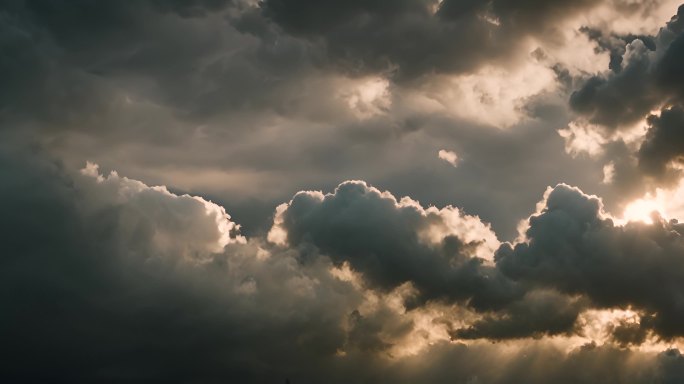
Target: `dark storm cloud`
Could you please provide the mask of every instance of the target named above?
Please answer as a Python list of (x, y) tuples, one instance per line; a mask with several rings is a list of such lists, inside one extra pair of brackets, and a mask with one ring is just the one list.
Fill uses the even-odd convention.
[[(218, 254), (203, 247), (220, 237), (215, 233), (205, 237), (192, 229), (216, 221), (203, 213), (204, 202), (187, 196), (176, 196), (115, 175), (102, 177), (91, 167), (82, 175), (72, 175), (37, 151), (30, 153), (4, 147), (0, 159), (0, 197), (5, 208), (0, 225), (3, 233), (13, 233), (1, 243), (2, 282), (13, 288), (0, 295), (6, 316), (0, 317), (4, 363), (0, 377), (9, 382), (40, 381), (60, 382), (101, 381), (136, 382), (281, 382), (288, 376), (291, 382), (314, 383), (323, 381), (333, 383), (379, 380), (398, 383), (460, 381), (491, 383), (596, 383), (598, 379), (622, 383), (651, 382), (676, 382), (682, 378), (683, 359), (675, 349), (659, 355), (589, 345), (568, 353), (550, 344), (522, 345), (514, 355), (488, 343), (470, 345), (440, 343), (415, 356), (386, 357), (387, 348), (412, 329), (413, 324), (386, 310), (366, 315), (355, 309), (361, 301), (361, 292), (326, 273), (326, 262), (300, 264), (292, 250), (273, 250), (269, 257), (258, 256), (257, 244), (232, 244)], [(530, 299), (539, 313), (557, 307), (548, 301), (559, 295), (544, 292)], [(403, 212), (400, 216), (415, 217), (415, 213)], [(342, 347), (348, 355), (337, 355)]]
[[(287, 254), (259, 261), (255, 255), (257, 249), (247, 244), (236, 244), (220, 254), (211, 249), (217, 238), (217, 221), (206, 213), (204, 202), (187, 196), (174, 196), (127, 179), (113, 177), (98, 181), (92, 176), (69, 176), (59, 165), (43, 159), (39, 152), (31, 154), (3, 151), (0, 170), (3, 207), (2, 232), (8, 234), (1, 243), (0, 274), (8, 288), (0, 296), (6, 316), (0, 320), (3, 343), (1, 376), (5, 382), (80, 382), (84, 381), (153, 382), (282, 381), (287, 374), (309, 369), (302, 363), (321, 356), (328, 360), (346, 340), (338, 320), (351, 311), (359, 298), (347, 285), (330, 280), (323, 267), (316, 285)], [(291, 350), (298, 350), (296, 359)]]
[[(482, 349), (462, 347), (436, 356), (435, 366), (454, 367), (450, 370), (435, 369), (427, 376), (419, 377), (408, 375), (408, 381), (448, 382), (456, 378), (456, 382), (493, 383), (505, 384), (522, 383), (554, 383), (569, 384), (584, 383), (589, 384), (606, 381), (617, 383), (645, 383), (649, 382), (674, 384), (682, 380), (682, 356), (676, 349), (651, 356), (646, 360), (641, 360), (636, 352), (591, 344), (587, 344), (566, 355), (551, 348), (532, 348), (510, 360), (493, 355)], [(473, 372), (471, 364), (483, 364), (487, 367), (483, 372)], [(491, 364), (496, 361), (496, 365)]]
[[(675, 68), (681, 68), (684, 44), (684, 37), (681, 20), (684, 16), (683, 5), (669, 23), (653, 38), (646, 36), (630, 36), (619, 38), (605, 38), (586, 28), (591, 37), (598, 41), (599, 46), (611, 50), (611, 72), (589, 78), (581, 88), (571, 95), (570, 104), (573, 109), (592, 123), (601, 125), (609, 129), (617, 129), (622, 125), (634, 123), (645, 117), (653, 110), (664, 104), (681, 102), (683, 97), (681, 72)], [(621, 47), (620, 40), (627, 43)]]
[(417, 203), (405, 200), (397, 201), (391, 194), (384, 193), (361, 182), (347, 182), (338, 186), (332, 194), (324, 195), (308, 192), (297, 194), (288, 205), (280, 208), (271, 237), (281, 231), (285, 232), (288, 245), (301, 248), (304, 256), (313, 245), (315, 256), (326, 255), (336, 264), (348, 263), (352, 269), (361, 273), (369, 286), (389, 292), (409, 282), (417, 291), (414, 297), (407, 297), (405, 304), (410, 308), (420, 307), (430, 300), (461, 303), (485, 315), (467, 328), (454, 328), (451, 332), (453, 339), (513, 339), (575, 333), (577, 316), (588, 306), (585, 301), (554, 292), (538, 291), (528, 288), (525, 281), (515, 282), (504, 276), (495, 266), (487, 264), (478, 255), (478, 249), (490, 256), (496, 244), (486, 244), (496, 240), (485, 226), (476, 218), (466, 216), (452, 208), (423, 210)]
[[(620, 34), (584, 27), (583, 32), (597, 44), (597, 51), (610, 52), (609, 70), (589, 77), (571, 95), (569, 104), (576, 117), (576, 124), (591, 133), (603, 138), (603, 143), (598, 144), (601, 148), (601, 153), (591, 155), (612, 169), (611, 176), (601, 189), (607, 203), (617, 209), (624, 208), (625, 203), (659, 187), (671, 188), (678, 183), (679, 173), (675, 166), (681, 154), (681, 139), (678, 134), (682, 124), (679, 112), (684, 105), (683, 79), (680, 69), (684, 63), (684, 6), (680, 6), (676, 14), (658, 32), (655, 36)], [(634, 137), (632, 129), (643, 125), (648, 129), (644, 137)]]
[[(547, 210), (530, 219), (529, 242), (501, 247), (485, 223), (463, 212), (480, 212), (505, 229), (533, 207), (538, 188), (561, 181), (590, 183), (593, 176), (574, 171), (587, 163), (560, 156), (563, 144), (554, 131), (567, 117), (548, 92), (522, 103), (531, 120), (501, 131), (412, 105), (410, 92), (421, 90), (432, 104), (431, 88), (420, 81), (436, 74), (467, 74), (487, 66), (508, 65), (523, 56), (527, 37), (555, 45), (563, 41), (560, 25), (599, 2), (574, 1), (437, 1), (263, 1), (257, 6), (240, 0), (142, 1), (9, 1), (0, 4), (0, 280), (5, 288), (0, 293), (1, 382), (236, 382), (347, 383), (351, 382), (576, 383), (678, 383), (684, 376), (684, 360), (676, 349), (657, 354), (632, 349), (657, 334), (666, 339), (682, 335), (680, 223), (613, 225), (598, 215), (595, 201), (577, 191), (557, 187), (546, 202)], [(333, 193), (299, 192), (275, 214), (274, 226), (286, 241), (273, 245), (264, 233), (244, 239), (236, 222), (217, 204), (114, 174), (104, 175), (92, 164), (79, 174), (69, 164), (87, 159), (106, 161), (104, 168), (146, 173), (153, 183), (160, 174), (196, 193), (206, 185), (246, 188), (252, 207), (215, 188), (211, 193), (259, 226), (279, 203), (298, 190), (331, 189), (344, 179), (372, 178), (372, 183), (443, 206), (454, 201), (469, 209), (428, 208), (411, 199), (399, 200), (362, 182), (344, 182)], [(588, 345), (570, 351), (559, 339), (582, 334), (580, 318), (587, 309), (630, 307), (640, 312), (640, 322), (614, 322), (605, 346)], [(657, 171), (680, 154), (676, 145), (678, 108), (652, 120), (641, 166)], [(655, 51), (664, 50), (654, 82), (674, 100), (680, 98), (677, 18), (657, 38)], [(646, 36), (594, 36), (596, 42), (622, 60), (618, 75), (641, 77), (639, 64), (626, 56), (653, 51)], [(360, 98), (373, 75), (391, 78), (380, 103), (351, 107), (348, 96)], [(456, 150), (462, 160), (457, 170), (438, 161), (438, 149)], [(351, 268), (352, 278), (337, 276), (334, 267)], [(620, 50), (620, 41), (635, 48)], [(499, 249), (497, 262), (487, 261)]]
[(652, 108), (662, 101), (662, 95), (653, 89), (653, 84), (649, 79), (651, 68), (651, 52), (641, 40), (635, 39), (627, 48), (628, 59), (623, 61), (622, 68), (618, 73), (611, 72), (608, 78), (598, 76), (588, 79), (581, 89), (574, 92), (570, 99), (570, 104), (573, 110), (588, 117), (590, 122), (614, 129), (621, 124), (634, 123), (650, 112)]
[[(416, 197), (416, 192), (407, 180), (419, 179), (428, 186), (417, 196), (432, 204), (446, 205), (457, 195), (469, 212), (481, 212), (508, 239), (518, 219), (533, 205), (539, 188), (562, 181), (577, 184), (596, 175), (572, 176), (570, 159), (557, 156), (560, 141), (539, 120), (535, 134), (526, 126), (511, 132), (493, 131), (464, 119), (420, 111), (408, 101), (401, 103), (406, 87), (390, 84), (388, 99), (397, 106), (383, 109), (371, 119), (358, 119), (344, 97), (349, 80), (319, 39), (279, 26), (267, 11), (269, 3), (258, 9), (241, 2), (119, 2), (82, 0), (69, 2), (9, 1), (0, 5), (1, 19), (0, 60), (0, 105), (4, 129), (14, 129), (36, 137), (73, 168), (88, 160), (150, 182), (163, 183), (177, 190), (209, 193), (235, 207), (246, 227), (265, 227), (272, 206), (290, 197), (296, 191), (313, 187), (329, 190), (342, 180), (360, 178)], [(488, 6), (513, 19), (539, 14), (553, 22), (583, 1), (536, 6), (523, 2), (517, 11), (501, 4), (489, 6), (445, 3), (436, 16), (426, 11), (426, 3), (407, 1), (340, 3), (331, 9), (355, 19), (369, 7), (375, 12), (367, 36), (349, 44), (367, 44), (372, 56), (384, 49), (398, 49), (396, 61), (417, 76), (432, 73), (433, 61), (452, 72), (462, 64), (476, 71), (481, 64), (496, 65), (487, 58), (529, 54), (506, 42), (516, 34), (502, 31), (502, 51), (486, 51), (479, 62), (479, 41), (490, 33), (449, 34), (448, 25), (493, 29), (499, 28), (480, 17)], [(504, 196), (489, 187), (509, 173), (532, 165), (540, 176), (530, 183), (516, 180), (516, 192), (499, 205), (515, 207), (510, 211), (482, 202), (481, 194)], [(447, 144), (465, 148), (460, 152), (470, 159), (458, 170), (445, 170), (424, 155)], [(555, 146), (536, 149), (556, 158), (554, 163), (534, 165), (526, 157), (529, 135)], [(564, 112), (553, 108), (543, 118), (551, 125), (563, 125)], [(331, 19), (320, 4), (308, 4), (327, 23)], [(525, 23), (510, 21), (519, 29), (537, 28), (546, 22)], [(394, 46), (373, 39), (385, 32)], [(414, 60), (404, 50), (426, 50)], [(426, 34), (436, 27), (440, 26), (438, 39)], [(562, 177), (554, 174), (553, 168), (568, 170)], [(396, 34), (383, 20), (398, 24)], [(453, 182), (462, 176), (479, 182)], [(350, 62), (365, 62), (365, 57), (354, 58), (349, 54)], [(279, 12), (286, 5), (298, 10), (299, 4), (282, 3)], [(426, 33), (411, 33), (411, 24)], [(318, 18), (307, 18), (303, 23), (317, 23)], [(403, 43), (406, 38), (416, 40), (412, 45)], [(262, 189), (273, 195), (257, 195)], [(489, 45), (500, 44), (492, 37)], [(397, 160), (395, 152), (405, 153)], [(361, 33), (354, 28), (347, 33)]]
[[(306, 46), (286, 36), (279, 37), (277, 46), (274, 39), (259, 39), (236, 30), (231, 22), (233, 15), (245, 7), (238, 3), (215, 1), (177, 2), (140, 2), (130, 3), (82, 0), (61, 2), (13, 1), (0, 6), (0, 27), (5, 31), (0, 42), (0, 54), (4, 57), (1, 77), (5, 86), (0, 94), (0, 104), (9, 116), (16, 115), (49, 123), (52, 130), (98, 130), (121, 136), (145, 124), (153, 126), (157, 137), (170, 136), (176, 141), (188, 136), (189, 127), (184, 127), (181, 135), (172, 128), (162, 129), (156, 126), (173, 124), (153, 122), (155, 115), (166, 113), (176, 119), (202, 122), (226, 109), (237, 110), (253, 107), (287, 113), (287, 108), (278, 102), (284, 86), (310, 68)], [(146, 114), (131, 121), (120, 121), (123, 117), (133, 115), (146, 104)], [(129, 134), (144, 137), (148, 127)]]
[(627, 347), (631, 345), (640, 345), (646, 341), (648, 336), (648, 329), (639, 323), (623, 320), (616, 325), (611, 326), (609, 330), (613, 340), (623, 347)]
[(544, 210), (530, 218), (525, 241), (512, 246), (505, 243), (497, 253), (497, 265), (506, 276), (542, 287), (552, 288), (571, 295), (585, 295), (596, 305), (603, 308), (625, 308), (629, 306), (646, 314), (641, 324), (652, 328), (657, 334), (666, 339), (684, 335), (684, 309), (681, 298), (684, 293), (684, 236), (684, 225), (674, 222), (666, 222), (656, 217), (654, 226), (634, 221), (623, 226), (614, 224), (611, 219), (603, 217), (601, 203), (597, 198), (586, 195), (577, 189), (560, 184), (549, 193)]
[(534, 337), (538, 338), (548, 335), (570, 335), (578, 331), (577, 320), (579, 315), (588, 305), (580, 299), (571, 297), (551, 291), (531, 291), (521, 300), (514, 302), (503, 311), (486, 315), (481, 319), (464, 328), (456, 329), (450, 332), (453, 339), (479, 339), (483, 338), (496, 340), (515, 339)]
[(271, 233), (284, 230), (289, 246), (313, 245), (336, 263), (348, 262), (353, 269), (363, 273), (370, 285), (388, 291), (408, 282), (413, 283), (419, 292), (419, 302), (430, 299), (469, 300), (472, 306), (483, 309), (495, 308), (516, 298), (521, 293), (492, 268), (485, 265), (484, 260), (477, 256), (478, 247), (485, 252), (496, 247), (496, 237), (477, 218), (464, 216), (455, 208), (425, 210), (416, 203), (408, 201), (399, 202), (390, 194), (384, 193), (361, 182), (346, 182), (336, 187), (334, 194), (298, 193), (276, 218), (276, 225)]
[(498, 1), (446, 0), (442, 2), (426, 0), (376, 1), (310, 1), (268, 0), (261, 3), (264, 15), (272, 19), (290, 33), (322, 43), (333, 65), (353, 73), (378, 72), (391, 72), (398, 78), (412, 78), (431, 73), (457, 73), (470, 71), (486, 63), (494, 62), (516, 54), (522, 41), (529, 36), (544, 38), (557, 32), (554, 28), (561, 22), (581, 11), (596, 6), (597, 2), (583, 0), (569, 1), (524, 1), (520, 2)]
[(641, 146), (638, 153), (639, 165), (642, 171), (659, 179), (665, 179), (674, 177), (676, 172), (668, 166), (673, 161), (679, 160), (684, 153), (684, 109), (679, 106), (668, 109), (662, 110), (660, 116), (651, 115), (648, 119), (649, 129)]

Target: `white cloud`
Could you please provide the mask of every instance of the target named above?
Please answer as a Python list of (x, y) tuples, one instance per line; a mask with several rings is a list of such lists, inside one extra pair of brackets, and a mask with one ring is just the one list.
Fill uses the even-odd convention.
[(439, 159), (441, 159), (447, 162), (453, 166), (456, 167), (458, 166), (459, 159), (456, 153), (453, 151), (446, 150), (442, 149), (443, 150), (439, 150), (438, 155)]
[[(179, 195), (169, 192), (165, 186), (149, 186), (139, 181), (119, 176), (115, 170), (107, 176), (100, 174), (98, 165), (89, 162), (81, 171), (82, 178), (76, 180), (86, 193), (83, 203), (87, 211), (93, 214), (109, 207), (117, 207), (121, 210), (118, 231), (129, 239), (139, 238), (141, 229), (149, 232), (152, 239), (152, 247), (147, 251), (199, 261), (207, 255), (222, 252), (226, 245), (234, 243), (243, 243), (247, 240), (239, 234), (239, 224), (233, 223), (223, 207), (197, 196)], [(141, 243), (141, 247), (149, 246)]]

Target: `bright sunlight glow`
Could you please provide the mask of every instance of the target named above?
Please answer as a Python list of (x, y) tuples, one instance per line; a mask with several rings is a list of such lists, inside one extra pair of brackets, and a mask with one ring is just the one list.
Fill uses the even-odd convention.
[(665, 204), (659, 199), (641, 198), (643, 199), (638, 199), (628, 204), (625, 209), (623, 215), (623, 219), (626, 221), (640, 221), (649, 224), (654, 223), (651, 216), (654, 211), (659, 213), (661, 216), (665, 216)]

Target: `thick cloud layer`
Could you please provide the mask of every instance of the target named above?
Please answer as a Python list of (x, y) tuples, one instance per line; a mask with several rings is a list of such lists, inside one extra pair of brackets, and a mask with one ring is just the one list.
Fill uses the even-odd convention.
[(267, 0), (261, 6), (264, 14), (289, 32), (322, 43), (332, 63), (352, 72), (396, 72), (396, 76), (411, 78), (431, 73), (457, 73), (471, 70), (483, 64), (516, 56), (518, 50), (529, 36), (541, 38), (558, 33), (556, 26), (579, 12), (597, 6), (598, 2), (581, 0), (571, 1), (525, 1), (512, 3), (507, 1), (419, 0), (385, 1), (309, 1)]
[[(316, 18), (299, 18), (299, 29), (308, 28), (305, 34), (294, 27), (299, 3), (238, 1), (142, 2), (93, 1), (43, 2), (14, 0), (0, 5), (2, 36), (0, 44), (2, 130), (14, 130), (38, 142), (72, 169), (88, 160), (146, 182), (168, 185), (170, 190), (208, 195), (225, 205), (242, 224), (245, 233), (268, 231), (271, 209), (297, 191), (312, 188), (331, 190), (342, 180), (361, 179), (430, 204), (445, 206), (458, 197), (459, 205), (491, 222), (502, 238), (515, 236), (515, 224), (535, 203), (539, 189), (563, 181), (586, 187), (600, 181), (600, 172), (576, 172), (589, 167), (560, 152), (563, 141), (550, 129), (568, 124), (564, 98), (556, 93), (553, 71), (547, 67), (562, 59), (557, 51), (573, 38), (567, 31), (595, 6), (583, 1), (506, 4), (502, 3), (428, 2), (335, 2), (308, 4), (307, 11), (318, 12)], [(460, 158), (458, 170), (440, 166), (436, 158), (424, 155), (446, 149), (457, 152)], [(336, 18), (351, 47), (327, 42), (329, 19)], [(516, 193), (502, 195), (496, 186), (503, 179)], [(320, 19), (323, 31), (308, 29)], [(368, 19), (368, 25), (356, 26), (357, 19)], [(326, 15), (326, 9), (334, 9), (340, 17)], [(386, 49), (388, 59), (376, 57)], [(417, 190), (409, 180), (425, 186)], [(572, 71), (583, 65), (567, 64)], [(483, 33), (469, 33), (471, 26)], [(385, 32), (389, 41), (379, 40)], [(452, 29), (466, 32), (452, 35)]]
[(418, 203), (407, 198), (397, 201), (390, 193), (384, 193), (361, 182), (346, 182), (337, 187), (333, 194), (328, 195), (312, 192), (298, 193), (287, 206), (281, 206), (275, 219), (276, 225), (271, 231), (271, 239), (284, 232), (288, 244), (292, 246), (313, 245), (337, 263), (348, 262), (353, 269), (363, 273), (371, 284), (385, 290), (394, 289), (407, 282), (413, 283), (424, 299), (447, 298), (464, 300), (470, 297), (481, 306), (492, 306), (489, 301), (498, 301), (514, 294), (514, 290), (503, 282), (497, 287), (497, 276), (484, 265), (483, 257), (490, 257), (498, 242), (491, 230), (476, 217), (463, 215), (455, 208), (449, 207), (439, 210), (433, 207), (425, 210)]
[[(656, 187), (680, 185), (682, 107), (682, 12), (671, 0), (473, 1), (460, 0), (340, 1), (241, 0), (139, 1), (57, 1), (11, 0), (0, 3), (0, 258), (1, 382), (356, 383), (678, 383), (684, 380), (682, 231), (675, 210), (642, 222), (627, 222), (612, 208)], [(533, 214), (539, 193), (552, 184)]]

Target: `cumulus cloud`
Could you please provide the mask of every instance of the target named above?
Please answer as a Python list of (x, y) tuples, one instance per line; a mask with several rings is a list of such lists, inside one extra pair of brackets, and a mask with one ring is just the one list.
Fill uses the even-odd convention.
[(407, 283), (414, 285), (421, 301), (432, 299), (471, 300), (474, 305), (489, 307), (515, 294), (514, 290), (496, 276), (495, 271), (486, 266), (486, 260), (499, 245), (497, 238), (488, 226), (475, 217), (463, 214), (455, 207), (439, 209), (432, 207), (425, 209), (417, 202), (408, 198), (398, 200), (388, 192), (383, 192), (362, 182), (346, 182), (339, 185), (332, 194), (325, 195), (319, 192), (300, 192), (286, 205), (279, 207), (270, 236), (283, 239), (291, 246), (304, 248), (312, 246), (338, 264), (346, 262), (355, 270), (361, 272), (371, 286), (388, 291)]
[[(321, 262), (303, 269), (289, 252), (271, 254), (256, 242), (247, 243), (233, 233), (224, 238), (222, 230), (235, 228), (221, 208), (196, 197), (174, 195), (160, 187), (152, 187), (113, 174), (103, 178), (91, 164), (83, 174), (69, 174), (51, 162), (28, 158), (25, 165), (10, 167), (3, 157), (1, 195), (7, 211), (1, 229), (15, 235), (2, 242), (2, 280), (14, 289), (2, 298), (8, 314), (1, 321), (6, 348), (3, 358), (10, 364), (0, 374), (7, 381), (85, 381), (114, 380), (123, 382), (143, 380), (149, 381), (282, 380), (284, 375), (298, 371), (291, 362), (307, 360), (303, 355), (287, 362), (282, 360), (292, 347), (312, 356), (333, 356), (346, 337), (338, 322), (361, 302), (361, 295), (328, 273), (329, 266)], [(267, 363), (273, 371), (259, 369)], [(294, 336), (284, 340), (279, 334)], [(277, 355), (282, 363), (274, 364)]]
[(682, 107), (681, 79), (678, 71), (681, 52), (683, 6), (680, 6), (675, 15), (654, 35), (623, 34), (586, 28), (582, 29), (597, 45), (597, 50), (610, 52), (610, 62), (607, 70), (586, 78), (581, 86), (571, 94), (569, 104), (577, 118), (566, 128), (559, 131), (566, 141), (566, 147), (570, 153), (586, 152), (604, 162), (613, 164), (612, 186), (617, 200), (627, 201), (662, 186), (669, 187), (676, 185), (678, 178), (679, 140), (672, 126), (678, 126), (678, 112)]
[(513, 245), (505, 243), (497, 252), (497, 265), (506, 276), (541, 287), (552, 288), (571, 295), (584, 295), (600, 308), (634, 308), (642, 313), (641, 325), (656, 332), (659, 336), (668, 339), (684, 335), (684, 330), (681, 326), (683, 315), (680, 297), (684, 289), (681, 282), (684, 243), (682, 235), (683, 227), (675, 220), (668, 222), (656, 216), (652, 225), (639, 222), (630, 222), (624, 225), (617, 225), (603, 210), (601, 201), (597, 197), (584, 194), (579, 190), (563, 184), (548, 191), (541, 212), (529, 218), (524, 241)]
[[(554, 34), (556, 25), (581, 12), (596, 6), (596, 2), (580, 0), (567, 2), (556, 1), (548, 2), (531, 1), (513, 4), (503, 1), (487, 1), (479, 2), (451, 0), (439, 1), (414, 0), (395, 2), (374, 1), (353, 3), (342, 1), (314, 2), (300, 2), (284, 0), (268, 0), (261, 4), (261, 12), (289, 33), (323, 43), (329, 63), (352, 73), (381, 72), (393, 73), (396, 79), (415, 78), (427, 73), (460, 73), (470, 71), (485, 63), (515, 56), (517, 47), (525, 46), (527, 36), (545, 40), (547, 34)], [(454, 40), (453, 35), (462, 37)]]
[[(104, 177), (93, 163), (74, 174), (41, 157), (3, 151), (0, 196), (8, 209), (2, 223), (3, 232), (17, 234), (2, 242), (2, 279), (14, 289), (4, 297), (5, 309), (13, 315), (2, 317), (3, 339), (13, 354), (3, 356), (9, 364), (1, 376), (13, 381), (37, 378), (42, 380), (197, 381), (235, 380), (245, 382), (295, 380), (303, 382), (365, 380), (382, 374), (395, 382), (477, 380), (487, 383), (544, 382), (564, 377), (573, 382), (591, 382), (609, 369), (620, 380), (630, 383), (634, 375), (652, 381), (681, 376), (681, 359), (676, 351), (660, 354), (589, 345), (567, 352), (566, 345), (544, 340), (545, 334), (572, 337), (579, 332), (577, 314), (593, 304), (606, 307), (629, 305), (644, 313), (640, 321), (664, 337), (679, 335), (676, 308), (664, 295), (677, 294), (677, 269), (658, 269), (667, 262), (675, 266), (669, 252), (677, 247), (677, 224), (629, 225), (613, 238), (620, 250), (640, 244), (625, 262), (598, 243), (601, 253), (586, 253), (596, 259), (597, 273), (572, 259), (562, 264), (568, 274), (554, 273), (559, 257), (551, 253), (537, 253), (549, 267), (541, 275), (530, 261), (520, 268), (526, 247), (537, 249), (539, 242), (563, 252), (569, 247), (543, 239), (547, 231), (612, 229), (600, 212), (600, 201), (569, 187), (558, 187), (546, 197), (544, 210), (532, 218), (527, 242), (515, 246), (500, 245), (487, 225), (455, 208), (424, 208), (408, 197), (399, 200), (362, 182), (344, 182), (331, 194), (300, 192), (277, 210), (273, 226), (284, 235), (276, 247), (259, 238), (242, 238), (223, 208), (203, 198), (177, 194), (111, 173)], [(617, 345), (635, 345), (644, 340), (633, 326), (617, 323), (612, 331)], [(542, 338), (532, 343), (519, 341), (502, 348), (485, 340), (521, 339)], [(591, 277), (614, 267), (605, 277), (617, 288), (594, 282)], [(661, 271), (649, 277), (624, 270), (637, 261), (635, 269)], [(646, 238), (661, 245), (645, 257), (639, 251), (653, 246)], [(496, 264), (483, 258), (498, 248)], [(498, 361), (497, 369), (477, 362)], [(551, 237), (560, 241), (568, 237), (562, 232)], [(574, 376), (579, 366), (586, 376)], [(544, 369), (528, 369), (543, 362)]]
[(680, 83), (677, 72), (671, 69), (678, 61), (682, 28), (680, 21), (684, 8), (680, 7), (677, 13), (654, 37), (646, 36), (628, 36), (607, 41), (600, 35), (595, 36), (601, 49), (613, 49), (610, 68), (606, 73), (589, 78), (582, 87), (573, 93), (569, 103), (575, 111), (588, 118), (590, 122), (612, 129), (635, 123), (647, 116), (651, 111), (669, 103), (676, 102), (682, 97), (677, 87)]

